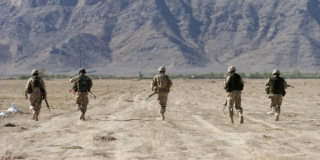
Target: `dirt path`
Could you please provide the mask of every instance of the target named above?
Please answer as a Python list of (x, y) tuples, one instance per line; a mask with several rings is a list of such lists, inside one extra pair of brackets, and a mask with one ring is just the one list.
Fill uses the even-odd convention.
[[(264, 92), (263, 80), (246, 80), (246, 85), (242, 97), (245, 121), (243, 125), (239, 124), (237, 115), (235, 118), (235, 125), (227, 124), (228, 118), (227, 112), (222, 111), (226, 95), (225, 91), (221, 89), (221, 80), (211, 81), (213, 80), (173, 80), (174, 85), (169, 96), (168, 106), (165, 121), (160, 120), (159, 110), (155, 96), (146, 101), (145, 98), (150, 94), (149, 87), (150, 82), (146, 80), (95, 80), (93, 92), (97, 95), (97, 100), (90, 99), (90, 103), (85, 121), (79, 121), (79, 114), (75, 109), (72, 95), (66, 91), (71, 85), (65, 81), (47, 81), (49, 94), (48, 99), (51, 105), (51, 112), (49, 113), (43, 104), (39, 122), (31, 121), (31, 115), (27, 108), (28, 103), (21, 95), (25, 81), (0, 81), (0, 86), (5, 86), (1, 93), (0, 101), (1, 111), (7, 109), (11, 102), (15, 102), (18, 108), (26, 113), (19, 115), (12, 115), (6, 118), (0, 118), (0, 159), (171, 159), (291, 159), (318, 159), (320, 155), (320, 110), (319, 105), (320, 91), (314, 90), (314, 86), (319, 86), (320, 81), (314, 80), (288, 80), (295, 88), (289, 89), (283, 103), (282, 113), (279, 122), (275, 122), (273, 116), (265, 114), (268, 110), (268, 99)], [(17, 127), (3, 127), (7, 122), (14, 123)]]

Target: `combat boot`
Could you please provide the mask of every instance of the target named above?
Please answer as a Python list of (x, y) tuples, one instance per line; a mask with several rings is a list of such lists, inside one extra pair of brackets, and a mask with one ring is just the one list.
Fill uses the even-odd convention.
[(243, 124), (244, 120), (242, 113), (243, 112), (238, 112), (240, 124)]
[(85, 113), (82, 111), (81, 110), (80, 120), (85, 120)]
[(162, 120), (166, 120), (165, 119), (164, 113), (161, 113), (162, 119)]
[(36, 118), (36, 114), (37, 113), (33, 112), (33, 116), (32, 120), (35, 120)]
[(35, 117), (35, 121), (39, 121), (38, 117), (39, 113), (35, 112), (36, 116)]

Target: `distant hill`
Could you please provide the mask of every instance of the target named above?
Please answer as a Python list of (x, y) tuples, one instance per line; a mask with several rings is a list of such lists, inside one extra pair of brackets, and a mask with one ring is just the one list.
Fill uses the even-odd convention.
[(44, 68), (48, 71), (78, 70), (80, 55), (82, 59), (82, 66), (92, 70), (97, 70), (96, 74), (114, 75), (145, 73), (155, 73), (160, 65), (165, 65), (170, 73), (193, 73), (226, 72), (228, 65), (234, 65), (240, 72), (270, 71), (276, 68), (286, 71), (296, 70), (313, 72), (320, 70), (320, 2), (316, 0), (301, 0), (297, 1), (289, 0), (0, 0), (0, 74), (14, 74), (29, 73), (32, 68)]

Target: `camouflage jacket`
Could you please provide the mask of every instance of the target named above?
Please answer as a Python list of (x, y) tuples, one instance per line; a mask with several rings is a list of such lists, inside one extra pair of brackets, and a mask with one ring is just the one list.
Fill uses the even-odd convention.
[[(32, 86), (34, 80), (32, 79), (34, 78), (30, 78), (27, 83), (25, 89), (25, 96), (27, 96), (28, 92), (28, 88)], [(47, 94), (45, 84), (42, 78), (40, 78), (40, 82), (41, 86), (43, 89), (45, 93), (46, 96)], [(34, 90), (33, 92), (39, 92), (39, 93), (42, 91), (38, 90)]]

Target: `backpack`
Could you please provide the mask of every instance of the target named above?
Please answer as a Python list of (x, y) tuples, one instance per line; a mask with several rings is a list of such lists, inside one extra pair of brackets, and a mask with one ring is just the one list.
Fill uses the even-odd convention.
[(235, 73), (234, 73), (230, 75), (230, 79), (228, 84), (227, 84), (225, 88), (227, 92), (230, 92), (234, 90), (238, 90), (242, 91), (243, 89), (243, 84), (241, 82), (241, 76)]
[(91, 81), (91, 80), (88, 76), (84, 75), (82, 75), (78, 77), (77, 85), (78, 89), (78, 92), (86, 92), (90, 91)]
[(32, 77), (33, 81), (31, 85), (31, 86), (28, 87), (28, 93), (31, 94), (33, 92), (34, 88), (40, 88), (41, 89), (42, 88), (41, 85), (40, 79), (42, 78), (36, 77)]
[(163, 89), (166, 88), (167, 88), (169, 81), (169, 79), (167, 75), (163, 75), (165, 76), (159, 76), (158, 79), (158, 87)]

